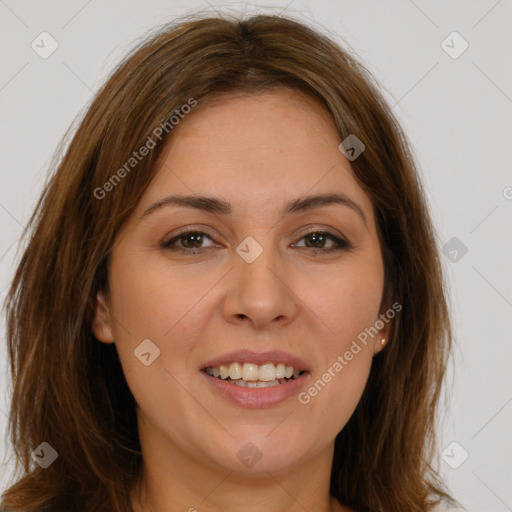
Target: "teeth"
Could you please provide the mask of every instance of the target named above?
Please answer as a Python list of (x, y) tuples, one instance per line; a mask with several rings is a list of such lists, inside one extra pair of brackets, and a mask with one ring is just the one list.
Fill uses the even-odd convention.
[(232, 380), (242, 379), (242, 367), (240, 364), (236, 363), (232, 363), (229, 368), (230, 368), (229, 375)]
[[(283, 378), (287, 377), (286, 367), (284, 364), (280, 363), (275, 367), (276, 373), (276, 378)], [(291, 371), (293, 372), (293, 367), (288, 367), (292, 369)]]
[(241, 379), (233, 381), (235, 385), (242, 387), (257, 388), (262, 388), (275, 386), (281, 384), (277, 381), (279, 380), (274, 380), (267, 382), (260, 381), (256, 382), (245, 382), (245, 381)]
[(249, 363), (244, 363), (242, 371), (242, 379), (245, 381), (258, 381), (259, 379), (259, 369), (258, 365), (253, 364)]
[(277, 370), (275, 366), (274, 365), (269, 363), (270, 364), (265, 364), (260, 367), (259, 370), (258, 380), (268, 382), (272, 381), (276, 379)]
[(298, 377), (301, 372), (293, 368), (282, 363), (275, 365), (272, 363), (267, 363), (260, 366), (252, 363), (246, 363), (242, 364), (235, 362), (228, 365), (222, 365), (215, 367), (209, 367), (205, 369), (206, 373), (220, 378), (224, 380), (229, 379), (238, 385), (245, 386), (246, 382), (248, 387), (269, 387), (266, 385), (278, 385), (281, 379), (289, 379)]

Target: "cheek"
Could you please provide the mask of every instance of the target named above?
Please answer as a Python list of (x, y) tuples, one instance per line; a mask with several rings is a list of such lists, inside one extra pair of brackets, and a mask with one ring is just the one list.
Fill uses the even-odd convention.
[(165, 259), (153, 257), (149, 258), (146, 253), (131, 253), (122, 247), (117, 258), (112, 260), (111, 277), (112, 312), (115, 318), (124, 329), (116, 328), (121, 339), (125, 338), (128, 331), (133, 341), (149, 338), (162, 339), (168, 334), (179, 327), (179, 322), (194, 308), (205, 292), (215, 284), (217, 277), (206, 274), (200, 279), (188, 272), (178, 269), (173, 269)]
[(308, 417), (312, 418), (325, 428), (325, 435), (336, 435), (351, 417), (358, 403), (366, 385), (374, 355), (372, 336), (375, 332), (369, 330), (378, 319), (379, 309), (383, 288), (383, 275), (378, 265), (364, 267), (356, 265), (346, 266), (324, 282), (322, 301), (317, 294), (315, 308), (322, 323), (329, 327), (329, 335), (321, 338), (323, 364), (312, 377), (310, 384), (298, 401), (311, 410)]
[(325, 348), (325, 364), (315, 375), (311, 375), (310, 381), (304, 391), (299, 394), (298, 401), (304, 409), (307, 418), (308, 428), (314, 432), (321, 432), (319, 443), (332, 440), (345, 426), (354, 412), (364, 391), (370, 371), (373, 359), (373, 351), (371, 346), (360, 342), (349, 336)]
[(311, 302), (311, 306), (329, 329), (331, 335), (332, 345), (331, 350), (341, 350), (367, 328), (373, 325), (378, 318), (383, 289), (383, 274), (381, 266), (373, 262), (372, 265), (355, 262), (352, 264), (348, 264), (325, 276), (320, 286), (316, 287), (317, 292)]
[(361, 351), (349, 361), (344, 357), (340, 360), (334, 359), (324, 373), (317, 378), (306, 390), (306, 394), (301, 397), (302, 402), (310, 401), (305, 407), (310, 407), (308, 418), (318, 423), (317, 428), (325, 432), (326, 438), (331, 439), (335, 437), (339, 431), (343, 429), (353, 414), (360, 400), (367, 382), (371, 366), (372, 359), (371, 348), (361, 346)]
[[(158, 403), (164, 398), (157, 393), (154, 397), (149, 391), (163, 388), (174, 389), (179, 386), (173, 377), (184, 379), (190, 355), (201, 335), (207, 313), (208, 301), (201, 298), (219, 282), (219, 276), (214, 273), (205, 273), (200, 277), (184, 270), (172, 269), (167, 261), (162, 259), (163, 264), (156, 258), (144, 260), (144, 253), (131, 253), (124, 248), (112, 262), (111, 271), (111, 304), (113, 329), (120, 360), (129, 385), (138, 402), (159, 409)], [(149, 352), (145, 361), (151, 363), (146, 366), (140, 356)], [(174, 394), (165, 398), (171, 402), (178, 397)]]

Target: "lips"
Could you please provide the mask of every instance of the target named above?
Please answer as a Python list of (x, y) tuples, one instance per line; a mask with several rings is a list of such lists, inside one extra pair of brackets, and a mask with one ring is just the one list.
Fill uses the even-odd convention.
[[(249, 350), (237, 350), (219, 356), (202, 363), (199, 369), (202, 376), (215, 392), (236, 405), (251, 409), (258, 408), (267, 408), (279, 405), (298, 394), (311, 377), (310, 370), (310, 365), (300, 358), (280, 350), (263, 352), (256, 352)], [(294, 368), (294, 379), (279, 379), (279, 381), (273, 381), (271, 387), (249, 387), (249, 381), (245, 387), (240, 387), (241, 381), (224, 380), (211, 375), (211, 370), (222, 366), (228, 367), (233, 363), (262, 366), (268, 363)], [(262, 385), (259, 380), (257, 386)], [(295, 373), (299, 374), (295, 378)]]
[(286, 402), (297, 396), (306, 385), (311, 377), (310, 373), (306, 371), (297, 378), (276, 386), (261, 388), (251, 388), (241, 387), (209, 375), (201, 370), (200, 374), (215, 393), (237, 406), (249, 409), (261, 409), (274, 407)]
[(202, 363), (199, 369), (203, 370), (209, 367), (215, 367), (223, 365), (229, 366), (232, 362), (237, 362), (241, 364), (246, 363), (252, 363), (260, 366), (267, 363), (277, 364), (282, 363), (288, 366), (293, 366), (294, 369), (306, 372), (310, 372), (310, 366), (300, 358), (283, 351), (270, 351), (258, 353), (250, 350), (239, 350), (224, 354), (215, 358)]

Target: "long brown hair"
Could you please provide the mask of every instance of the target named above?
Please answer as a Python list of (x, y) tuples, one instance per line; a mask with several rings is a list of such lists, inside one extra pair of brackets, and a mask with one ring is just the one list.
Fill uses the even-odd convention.
[[(365, 151), (351, 164), (356, 179), (374, 204), (385, 269), (383, 304), (400, 303), (404, 309), (394, 318), (388, 347), (374, 358), (367, 386), (352, 417), (336, 438), (330, 492), (343, 504), (360, 512), (426, 512), (441, 500), (452, 501), (435, 469), (437, 410), (452, 341), (444, 279), (439, 259), (436, 235), (411, 149), (401, 128), (370, 73), (360, 62), (328, 37), (294, 19), (271, 15), (257, 15), (247, 18), (189, 15), (153, 33), (127, 56), (106, 81), (87, 109), (65, 151), (65, 139), (55, 159), (52, 173), (28, 225), (31, 231), (6, 299), (7, 339), (13, 390), (8, 429), (16, 459), (16, 482), (4, 492), (2, 505), (10, 511), (63, 510), (130, 511), (129, 493), (140, 475), (141, 461), (134, 398), (126, 383), (114, 344), (99, 343), (91, 329), (98, 291), (108, 289), (107, 261), (116, 236), (157, 171), (158, 158), (172, 133), (169, 119), (192, 99), (199, 107), (219, 94), (248, 93), (283, 87), (297, 88), (319, 100), (332, 117), (341, 141), (353, 133), (366, 145)], [(31, 453), (45, 441), (59, 454), (57, 460), (45, 469), (34, 463)], [(132, 169), (126, 166), (135, 152), (152, 139), (156, 146)]]

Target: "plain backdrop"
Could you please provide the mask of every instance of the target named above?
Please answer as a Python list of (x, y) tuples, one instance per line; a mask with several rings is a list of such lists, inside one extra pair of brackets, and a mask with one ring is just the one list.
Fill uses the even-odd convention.
[[(280, 12), (301, 18), (353, 50), (381, 84), (384, 94), (403, 125), (416, 154), (441, 243), (443, 264), (447, 271), (456, 346), (448, 380), (447, 415), (438, 423), (442, 438), (439, 454), (441, 472), (455, 496), (471, 512), (512, 511), (512, 382), (510, 363), (512, 356), (512, 292), (511, 251), (512, 177), (510, 158), (512, 127), (512, 4), (510, 0), (437, 1), (405, 0), (372, 1), (336, 0), (256, 2), (156, 1), (36, 1), (0, 0), (0, 110), (1, 114), (0, 235), (0, 299), (4, 300), (7, 286), (13, 274), (17, 243), (41, 190), (50, 159), (68, 127), (93, 96), (108, 72), (146, 31), (181, 14), (198, 9), (214, 12)], [(12, 467), (11, 450), (6, 431), (10, 398), (4, 317), (0, 325), (0, 447), (3, 464), (0, 468), (0, 491), (9, 486)], [(59, 46), (46, 60), (31, 47), (47, 31)]]

